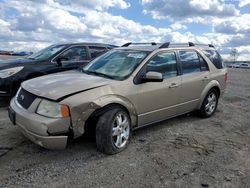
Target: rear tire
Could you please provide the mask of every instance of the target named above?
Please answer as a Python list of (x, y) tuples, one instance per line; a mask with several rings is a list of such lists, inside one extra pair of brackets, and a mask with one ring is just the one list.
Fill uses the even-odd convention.
[(207, 118), (213, 116), (217, 108), (218, 102), (218, 93), (215, 89), (211, 89), (206, 96), (199, 111), (199, 115), (204, 118)]
[(108, 154), (115, 154), (120, 152), (124, 150), (127, 146), (128, 145), (131, 133), (131, 121), (129, 115), (123, 109), (118, 107), (114, 107), (113, 109), (110, 109), (101, 115), (97, 123), (96, 128), (96, 141), (97, 149), (102, 152)]

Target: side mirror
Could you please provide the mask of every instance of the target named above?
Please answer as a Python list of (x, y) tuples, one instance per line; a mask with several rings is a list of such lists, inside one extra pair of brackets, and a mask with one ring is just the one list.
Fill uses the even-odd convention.
[(147, 72), (146, 75), (141, 79), (145, 82), (161, 82), (163, 81), (163, 77), (162, 73), (150, 71), (151, 72)]

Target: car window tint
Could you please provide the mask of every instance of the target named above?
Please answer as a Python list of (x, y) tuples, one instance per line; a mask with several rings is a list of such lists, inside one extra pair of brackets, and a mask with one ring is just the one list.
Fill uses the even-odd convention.
[(221, 57), (217, 51), (215, 50), (204, 50), (205, 55), (206, 55), (215, 66), (216, 68), (221, 69), (224, 67), (222, 58)]
[(163, 77), (166, 78), (173, 77), (177, 75), (177, 64), (176, 57), (174, 52), (163, 52), (165, 53), (160, 53), (155, 56), (151, 59), (147, 65), (147, 72), (152, 71), (162, 73)]
[(189, 74), (191, 73), (200, 72), (200, 61), (199, 57), (197, 53), (193, 51), (179, 51), (180, 61), (181, 61), (182, 69), (183, 74)]
[(207, 63), (200, 55), (199, 57), (200, 61), (200, 65), (201, 71), (205, 71), (209, 70), (208, 67)]
[(86, 47), (80, 46), (78, 47), (73, 47), (67, 50), (61, 55), (60, 54), (60, 58), (64, 59), (61, 61), (63, 62), (77, 62), (81, 61), (86, 60), (88, 59)]
[(104, 47), (94, 46), (89, 46), (90, 54), (91, 54), (91, 58), (95, 58), (106, 52), (108, 50)]

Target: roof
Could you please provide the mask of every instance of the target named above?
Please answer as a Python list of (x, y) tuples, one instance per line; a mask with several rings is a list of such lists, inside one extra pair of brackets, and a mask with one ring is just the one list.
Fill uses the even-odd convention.
[(85, 42), (73, 43), (75, 42), (70, 42), (68, 43), (58, 43), (54, 45), (88, 45), (99, 46), (103, 46), (114, 47), (112, 48), (117, 47), (119, 47), (114, 45), (102, 43), (97, 43)]

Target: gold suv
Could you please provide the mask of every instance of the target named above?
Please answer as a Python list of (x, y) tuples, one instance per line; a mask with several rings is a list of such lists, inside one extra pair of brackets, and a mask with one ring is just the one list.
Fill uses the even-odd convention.
[(173, 117), (193, 111), (198, 110), (201, 117), (210, 117), (215, 113), (219, 98), (225, 90), (227, 78), (227, 71), (224, 67), (221, 57), (212, 45), (199, 45), (190, 42), (186, 44), (127, 43), (106, 53), (90, 62), (87, 66), (81, 69), (40, 77), (23, 82), (16, 96), (12, 100), (9, 109), (10, 121), (19, 126), (24, 135), (40, 146), (51, 149), (61, 149), (66, 147), (68, 140), (77, 138), (90, 130), (94, 130), (98, 150), (108, 154), (117, 153), (125, 149), (128, 144), (132, 130)]

